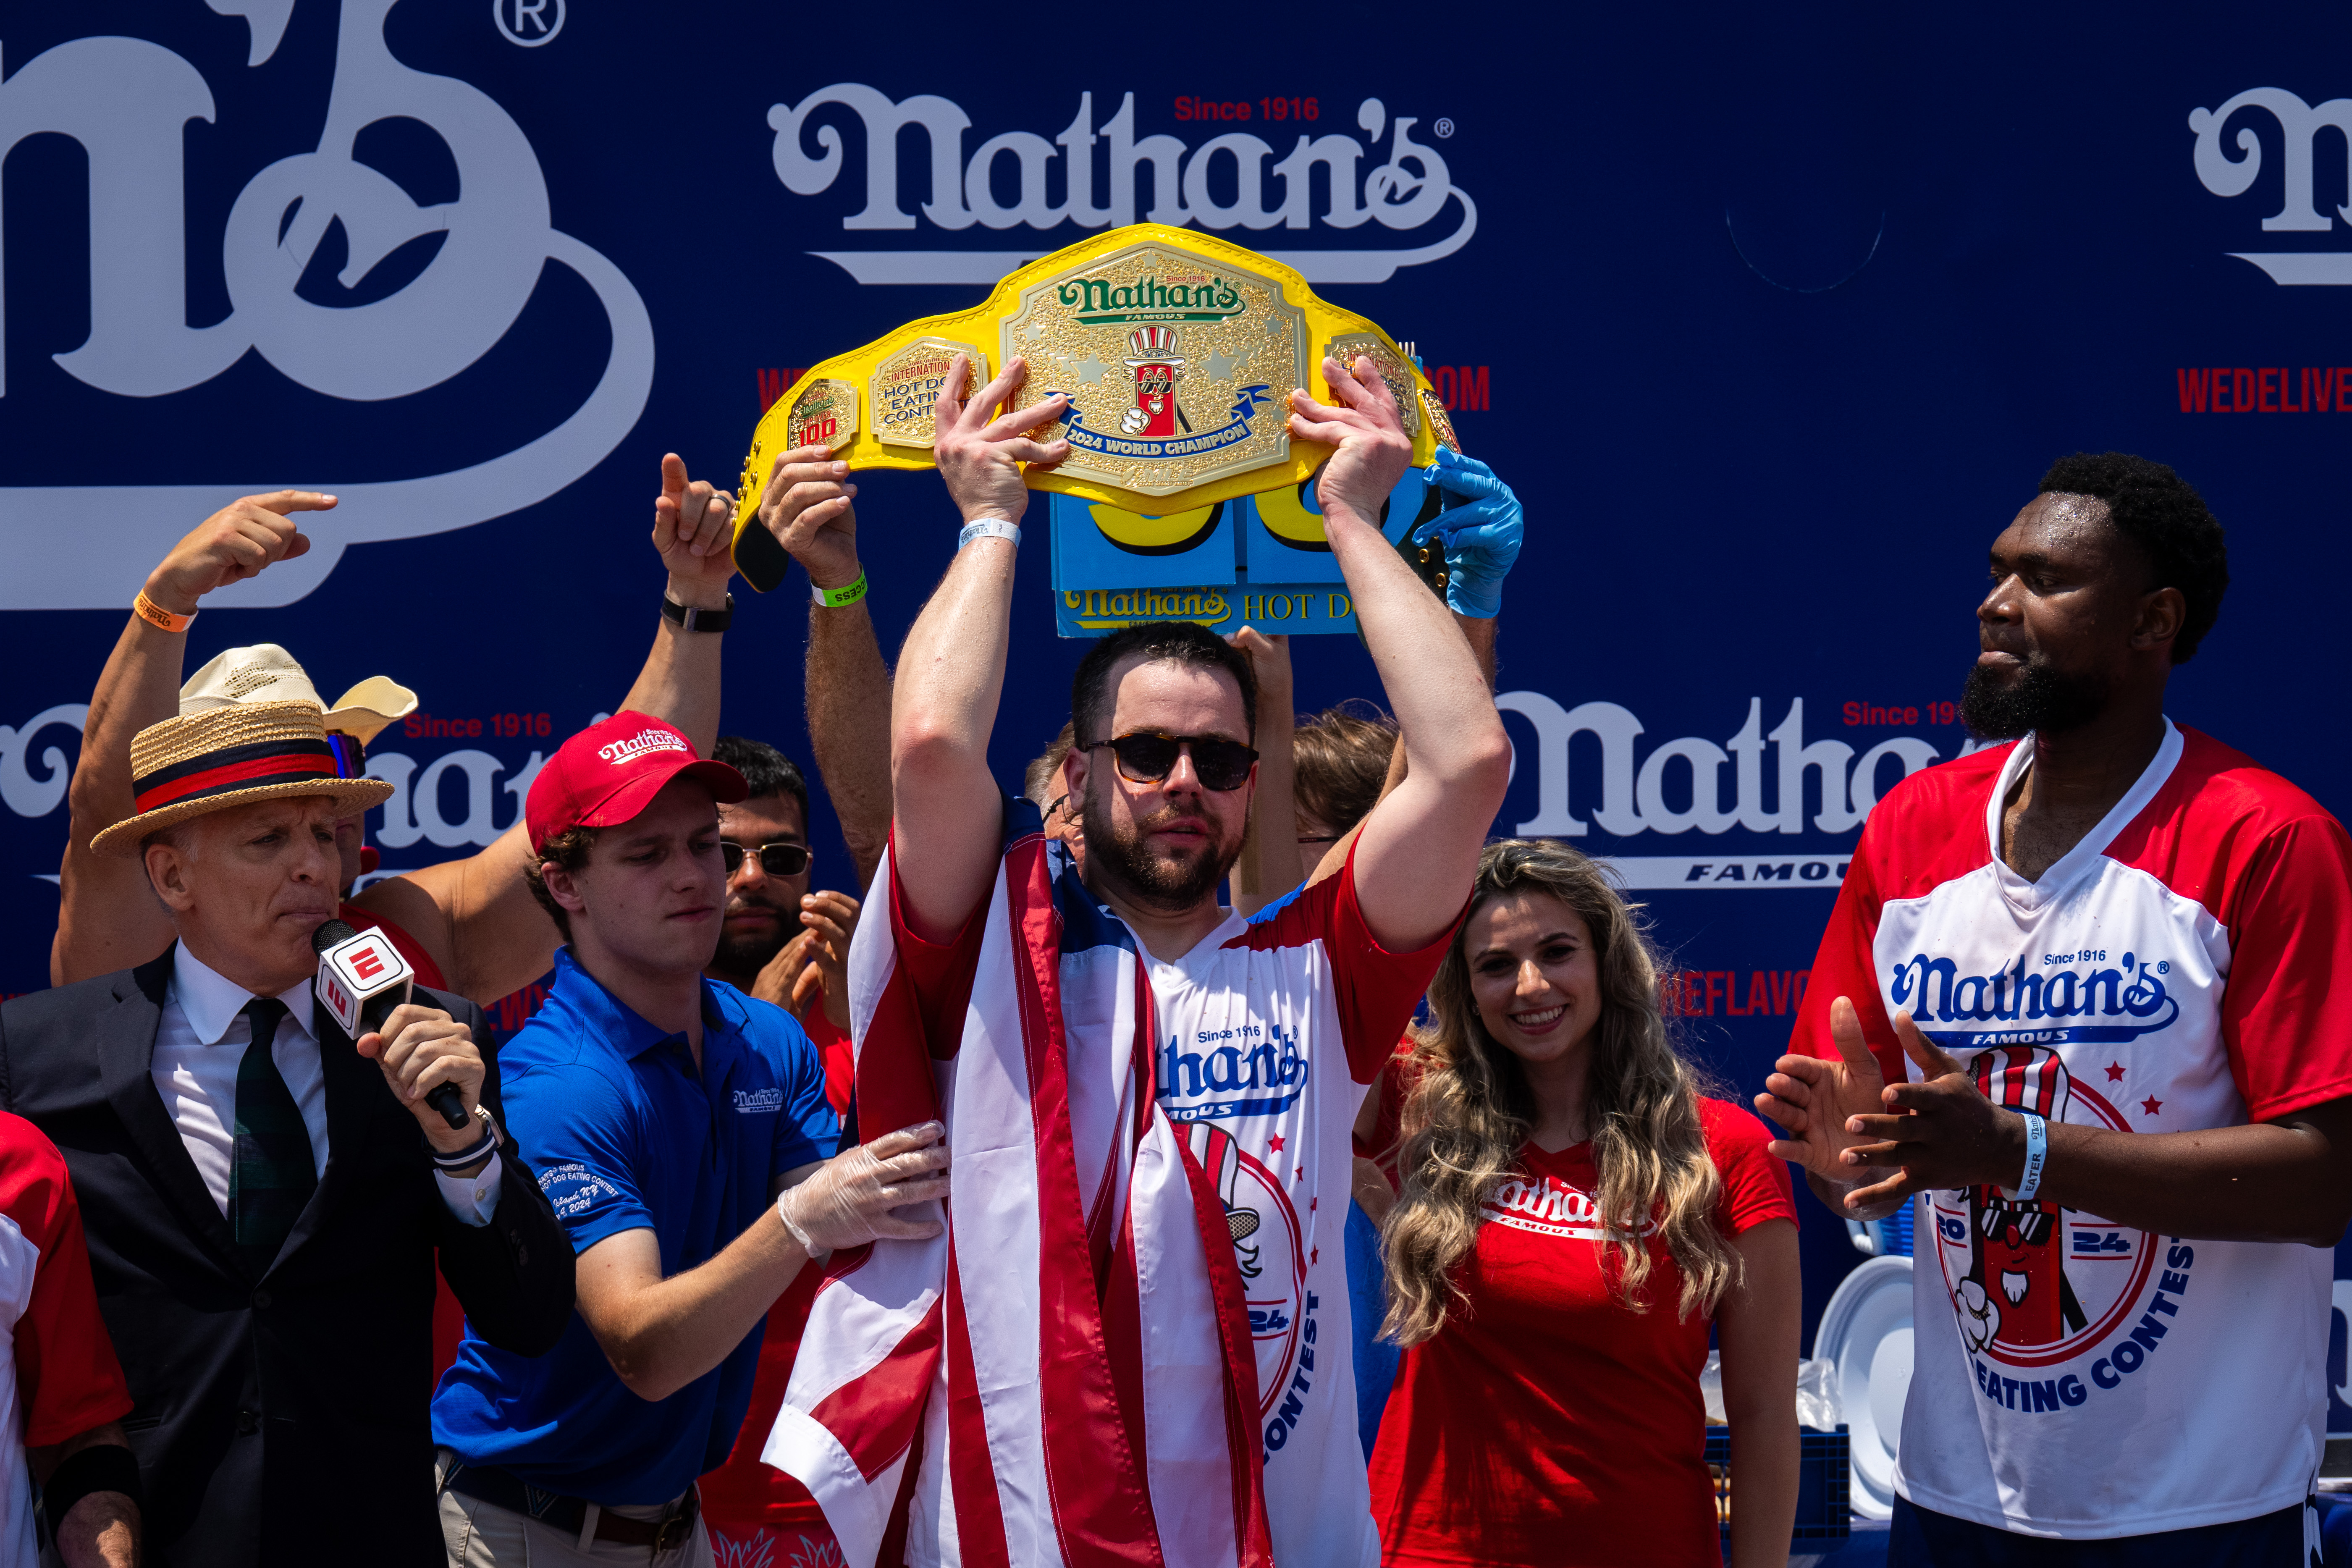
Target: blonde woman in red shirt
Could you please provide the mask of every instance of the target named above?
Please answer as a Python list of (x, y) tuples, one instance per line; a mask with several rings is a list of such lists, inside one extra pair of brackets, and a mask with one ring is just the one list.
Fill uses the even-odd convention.
[(1416, 1047), (1399, 1201), (1382, 1229), (1391, 1306), (1383, 1332), (1407, 1348), (1370, 1467), (1384, 1564), (1564, 1568), (1570, 1564), (1713, 1565), (1720, 1562), (1700, 1383), (1712, 1327), (1719, 1345), (1736, 1484), (1732, 1568), (1784, 1568), (1795, 1505), (1799, 1448), (1794, 1406), (1801, 1306), (1797, 1238), (1790, 1182), (1761, 1123), (1743, 1108), (1700, 1094), (1697, 1076), (1673, 1050), (1661, 1015), (1656, 962), (1633, 911), (1585, 856), (1549, 841), (1510, 840), (1487, 847), (1466, 919), (1428, 994), (1434, 1021)]

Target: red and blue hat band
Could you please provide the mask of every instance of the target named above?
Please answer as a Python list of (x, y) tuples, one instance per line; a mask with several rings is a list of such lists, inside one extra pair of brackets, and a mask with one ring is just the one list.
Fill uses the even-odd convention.
[(279, 740), (230, 747), (165, 767), (133, 782), (136, 810), (141, 815), (194, 799), (278, 784), (342, 778), (337, 750), (324, 740)]

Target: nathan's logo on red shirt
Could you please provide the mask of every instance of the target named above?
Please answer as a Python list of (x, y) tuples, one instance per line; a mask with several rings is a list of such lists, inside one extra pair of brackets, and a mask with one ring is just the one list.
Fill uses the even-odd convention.
[[(2168, 992), (2163, 977), (2172, 969), (2168, 960), (2139, 961), (2132, 952), (2122, 952), (2119, 964), (2108, 965), (2106, 951), (2087, 949), (2021, 957), (1992, 974), (1962, 974), (1953, 959), (1919, 953), (1893, 968), (1888, 995), (1893, 1005), (1908, 1009), (1928, 1039), (1947, 1048), (1972, 1049), (1999, 1045), (2054, 1045), (2065, 1043), (2122, 1043), (2169, 1026), (2179, 1017), (2179, 1005)], [(2009, 1024), (2010, 1027), (1934, 1029), (1930, 1022)], [(2118, 1023), (2060, 1023), (2064, 1018), (2125, 1019)]]
[[(1590, 1194), (1550, 1175), (1537, 1177), (1515, 1177), (1505, 1180), (1484, 1204), (1485, 1220), (1530, 1233), (1564, 1238), (1609, 1241), (1610, 1232), (1602, 1224), (1597, 1205)], [(1645, 1236), (1656, 1231), (1654, 1219), (1642, 1228)]]

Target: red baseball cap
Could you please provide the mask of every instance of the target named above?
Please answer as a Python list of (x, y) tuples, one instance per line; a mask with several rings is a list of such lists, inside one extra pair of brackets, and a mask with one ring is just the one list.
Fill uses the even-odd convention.
[(747, 783), (733, 766), (699, 757), (689, 741), (674, 727), (646, 714), (625, 710), (572, 736), (557, 750), (534, 778), (527, 797), (525, 814), (531, 847), (538, 851), (554, 836), (572, 826), (604, 827), (625, 823), (640, 815), (665, 786), (680, 775), (700, 780), (719, 803), (738, 803), (748, 797)]

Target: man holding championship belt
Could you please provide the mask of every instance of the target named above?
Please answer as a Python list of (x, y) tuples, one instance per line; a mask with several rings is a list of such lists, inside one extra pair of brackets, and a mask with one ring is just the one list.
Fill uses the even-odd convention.
[(1368, 1568), (1380, 1559), (1355, 1426), (1342, 1229), (1349, 1194), (1349, 1122), (1448, 942), (1508, 775), (1510, 749), (1476, 660), (1452, 616), (1377, 528), (1412, 451), (1394, 398), (1369, 359), (1320, 364), (1334, 404), (1292, 393), (1288, 437), (1330, 449), (1317, 485), (1328, 540), (1411, 753), (1406, 780), (1372, 812), (1346, 868), (1255, 927), (1217, 903), (1216, 889), (1239, 854), (1255, 782), (1255, 682), (1246, 657), (1191, 621), (1134, 625), (1097, 642), (1074, 681), (1072, 781), (1085, 824), (1085, 868), (1041, 835), (1035, 807), (1002, 797), (988, 769), (1030, 469), (1060, 464), (1072, 447), (1034, 434), (1070, 411), (1059, 394), (1022, 408), (1023, 360), (964, 401), (968, 359), (956, 356), (934, 406), (934, 457), (964, 520), (958, 553), (901, 653), (893, 709), (893, 831), (882, 917), (863, 922), (850, 961), (861, 1122), (877, 1129), (941, 1120), (960, 1166), (942, 1236), (837, 1257), (813, 1313), (767, 1458), (811, 1487), (853, 1563), (1128, 1562)]

